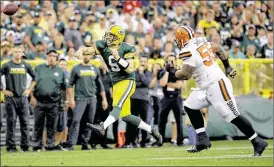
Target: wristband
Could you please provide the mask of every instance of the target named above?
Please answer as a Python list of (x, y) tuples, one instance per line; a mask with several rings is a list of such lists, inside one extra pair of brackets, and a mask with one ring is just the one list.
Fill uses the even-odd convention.
[(126, 69), (129, 65), (129, 64), (125, 59), (121, 58), (118, 59), (118, 63), (122, 68)]

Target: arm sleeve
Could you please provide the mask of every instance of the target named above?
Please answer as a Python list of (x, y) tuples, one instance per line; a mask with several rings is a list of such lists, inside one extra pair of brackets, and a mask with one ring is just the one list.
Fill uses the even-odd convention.
[(27, 69), (27, 73), (31, 76), (32, 80), (32, 81), (36, 81), (36, 74), (32, 68), (31, 65), (30, 65), (26, 63), (27, 64), (25, 64)]
[(33, 34), (32, 27), (30, 26), (25, 29), (25, 34), (26, 36), (30, 36), (30, 38)]
[(151, 77), (150, 72), (147, 72), (143, 74), (140, 74), (140, 78), (143, 84), (144, 85), (148, 87), (150, 83), (151, 79)]
[(97, 77), (96, 78), (96, 85), (98, 85), (100, 92), (105, 92), (104, 86), (102, 80), (99, 69), (96, 68)]
[(66, 30), (64, 36), (66, 42), (72, 41), (72, 35), (69, 30)]
[(76, 79), (76, 73), (77, 75), (76, 70), (76, 66), (74, 67), (73, 68), (70, 75), (68, 86), (68, 88), (72, 88), (75, 83)]

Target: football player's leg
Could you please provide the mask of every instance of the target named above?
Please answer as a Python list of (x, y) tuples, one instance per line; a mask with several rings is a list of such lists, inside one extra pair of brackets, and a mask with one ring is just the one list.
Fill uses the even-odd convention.
[[(106, 120), (99, 125), (95, 125), (88, 123), (85, 125), (90, 129), (92, 129), (96, 131), (97, 133), (102, 135), (103, 136), (105, 135), (107, 127), (119, 119), (121, 112), (122, 108), (123, 108), (125, 103), (127, 99), (130, 99), (130, 96), (134, 93), (136, 85), (134, 80), (124, 80), (117, 83), (113, 86), (113, 109), (111, 113), (109, 115)], [(127, 111), (130, 115), (130, 111), (131, 110)]]
[[(113, 86), (113, 109), (105, 121), (103, 125), (104, 125), (104, 129), (105, 129), (114, 122), (120, 118), (122, 108), (123, 107), (126, 100), (134, 93), (136, 85), (135, 86), (135, 81), (131, 80), (124, 80), (120, 82), (119, 82)], [(126, 112), (129, 112), (130, 114), (130, 110)]]
[(207, 101), (205, 92), (204, 92), (200, 90), (194, 90), (187, 99), (184, 105), (184, 108), (187, 113), (191, 123), (194, 128), (196, 132), (198, 137), (198, 141), (195, 146), (194, 146), (186, 151), (191, 152), (198, 152), (200, 151), (211, 147), (211, 144), (209, 139), (205, 131), (204, 122), (203, 116), (202, 115), (200, 111), (201, 108), (207, 107), (211, 104)]
[(157, 142), (161, 144), (162, 142), (162, 137), (156, 128), (153, 127), (153, 128), (142, 120), (142, 119), (136, 116), (132, 115), (131, 115), (130, 111), (131, 105), (130, 101), (130, 97), (134, 92), (133, 90), (130, 95), (126, 100), (122, 108), (121, 115), (120, 115), (123, 120), (124, 121), (133, 125), (139, 128), (140, 129), (144, 130), (151, 134), (157, 141)]
[[(229, 79), (223, 79), (219, 81), (218, 86), (215, 87), (215, 90), (211, 97), (209, 99), (218, 113), (228, 122), (230, 122), (237, 126), (240, 131), (251, 141), (254, 147), (254, 155), (261, 155), (267, 145), (267, 143), (257, 136), (257, 135), (248, 119), (241, 115), (237, 108), (236, 102), (233, 94), (233, 90), (232, 85)], [(217, 90), (218, 87), (220, 91), (215, 91)], [(213, 92), (213, 89), (209, 91)]]

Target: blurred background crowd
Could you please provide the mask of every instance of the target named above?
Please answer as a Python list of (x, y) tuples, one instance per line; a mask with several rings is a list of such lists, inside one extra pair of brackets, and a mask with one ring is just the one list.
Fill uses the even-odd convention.
[(222, 44), (231, 58), (235, 59), (258, 58), (273, 58), (273, 2), (264, 0), (258, 1), (179, 1), (175, 0), (163, 1), (128, 1), (126, 0), (114, 1), (107, 0), (103, 1), (60, 1), (56, 0), (42, 1), (30, 1), (22, 0), (17, 2), (20, 6), (19, 11), (11, 17), (1, 14), (1, 59), (10, 59), (9, 48), (18, 43), (24, 43), (26, 50), (26, 59), (45, 59), (45, 52), (47, 48), (55, 48), (59, 54), (69, 60), (79, 59), (73, 55), (79, 47), (86, 46), (91, 46), (93, 42), (103, 37), (104, 33), (111, 24), (119, 24), (126, 29), (127, 35), (125, 41), (136, 45), (138, 55), (145, 55), (151, 58), (160, 58), (167, 54), (177, 54), (178, 50), (175, 46), (173, 34), (174, 29), (179, 25), (187, 25), (192, 27), (196, 32), (198, 36), (204, 36), (210, 41)]

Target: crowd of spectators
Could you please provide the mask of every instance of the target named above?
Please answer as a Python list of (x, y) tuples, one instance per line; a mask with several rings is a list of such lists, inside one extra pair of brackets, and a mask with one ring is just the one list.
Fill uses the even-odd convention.
[(2, 13), (1, 16), (1, 59), (10, 59), (9, 50), (15, 43), (23, 43), (26, 48), (26, 58), (29, 59), (45, 58), (45, 51), (49, 48), (55, 48), (59, 54), (69, 60), (77, 59), (74, 55), (75, 51), (80, 47), (85, 46), (91, 46), (93, 42), (102, 38), (108, 27), (113, 24), (120, 24), (126, 31), (127, 36), (125, 41), (135, 45), (136, 46), (138, 55), (144, 55), (154, 58), (160, 58), (167, 54), (177, 54), (179, 50), (175, 47), (173, 33), (174, 29), (179, 25), (186, 25), (190, 26), (201, 36), (205, 36), (208, 40), (222, 44), (231, 58), (235, 59), (254, 58), (273, 58), (273, 3), (270, 1), (198, 1), (179, 1), (175, 0), (161, 1), (111, 1), (107, 0), (103, 1), (59, 1), (55, 0), (49, 1), (30, 1), (22, 0), (17, 2), (20, 6), (19, 11), (14, 15), (10, 17)]

